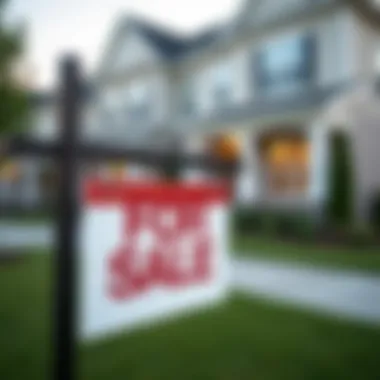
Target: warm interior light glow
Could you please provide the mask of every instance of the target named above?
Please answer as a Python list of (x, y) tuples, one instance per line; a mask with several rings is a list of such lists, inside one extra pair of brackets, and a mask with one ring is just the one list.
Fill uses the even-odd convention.
[(308, 176), (310, 161), (310, 149), (309, 142), (301, 136), (287, 135), (278, 136), (274, 135), (269, 138), (267, 138), (262, 150), (263, 168), (265, 172), (265, 179), (267, 183), (268, 191), (276, 194), (289, 193), (300, 193), (306, 191), (308, 184)]
[(241, 152), (241, 145), (238, 136), (231, 134), (222, 134), (211, 139), (211, 150), (216, 157), (226, 160), (236, 160), (240, 156)]

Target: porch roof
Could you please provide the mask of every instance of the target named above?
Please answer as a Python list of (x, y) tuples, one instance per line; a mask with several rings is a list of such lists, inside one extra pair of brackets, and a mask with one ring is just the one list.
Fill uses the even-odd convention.
[(266, 120), (277, 120), (280, 118), (287, 118), (295, 114), (311, 112), (319, 112), (329, 102), (339, 94), (346, 91), (350, 84), (335, 84), (331, 86), (317, 86), (309, 87), (303, 90), (288, 93), (277, 96), (256, 96), (253, 100), (242, 105), (233, 106), (214, 111), (204, 117), (196, 115), (192, 115), (186, 119), (179, 117), (173, 127), (184, 132), (191, 130), (205, 131), (210, 130), (216, 130), (226, 128), (228, 125), (249, 122), (260, 122)]

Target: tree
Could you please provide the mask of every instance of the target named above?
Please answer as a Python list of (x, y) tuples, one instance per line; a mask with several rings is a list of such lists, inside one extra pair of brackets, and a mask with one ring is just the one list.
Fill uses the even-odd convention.
[(10, 132), (18, 131), (24, 125), (28, 109), (27, 94), (18, 81), (16, 75), (16, 68), (23, 52), (22, 38), (23, 34), (21, 30), (12, 30), (5, 22), (5, 7), (7, 0), (0, 0), (0, 100), (0, 136)]
[(347, 4), (354, 10), (357, 15), (374, 28), (376, 28), (380, 33), (380, 1), (376, 0), (344, 0), (346, 4)]

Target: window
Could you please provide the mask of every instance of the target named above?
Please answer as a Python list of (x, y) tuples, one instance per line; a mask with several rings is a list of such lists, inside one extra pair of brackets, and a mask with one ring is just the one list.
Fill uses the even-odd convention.
[(182, 90), (182, 94), (181, 99), (182, 97), (181, 104), (182, 112), (183, 114), (188, 116), (195, 112), (195, 105), (194, 98), (195, 100), (194, 94), (194, 90), (192, 82), (189, 80), (183, 84)]
[(147, 103), (143, 102), (136, 104), (131, 104), (128, 108), (128, 118), (130, 122), (135, 123), (140, 123), (147, 122), (147, 120), (149, 120), (150, 111), (149, 106)]
[(283, 38), (266, 44), (257, 54), (254, 61), (255, 71), (255, 82), (258, 89), (267, 90), (289, 89), (311, 83), (313, 80), (315, 71), (316, 47), (314, 35), (308, 34)]
[(277, 135), (274, 134), (262, 140), (261, 141), (261, 159), (265, 186), (265, 190), (269, 195), (276, 196), (299, 195), (304, 194), (307, 190), (309, 183), (310, 149), (309, 142), (303, 136), (295, 133)]
[(213, 95), (214, 103), (217, 109), (218, 108), (223, 108), (229, 105), (231, 99), (230, 88), (224, 83), (219, 83), (215, 85), (214, 84)]
[(149, 89), (145, 83), (135, 83), (129, 90), (128, 96), (129, 98), (127, 109), (128, 117), (129, 122), (136, 123), (142, 123), (146, 122), (149, 118), (150, 114)]
[(215, 69), (213, 73), (212, 93), (213, 99), (214, 104), (217, 109), (223, 108), (229, 105), (231, 101), (232, 89), (232, 79), (230, 67), (228, 63), (224, 62), (218, 65)]

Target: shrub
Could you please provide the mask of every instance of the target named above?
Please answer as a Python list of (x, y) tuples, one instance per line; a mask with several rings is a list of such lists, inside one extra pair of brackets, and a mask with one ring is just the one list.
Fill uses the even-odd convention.
[(370, 208), (370, 218), (371, 224), (375, 230), (380, 230), (380, 190), (378, 190), (373, 197), (371, 201)]
[(335, 132), (330, 137), (330, 168), (329, 172), (330, 176), (329, 180), (328, 211), (329, 218), (332, 223), (341, 224), (346, 224), (350, 222), (352, 215), (352, 193), (353, 189), (352, 176), (352, 164), (350, 159), (349, 144), (348, 136), (342, 132)]
[(249, 233), (256, 232), (262, 229), (262, 214), (259, 210), (245, 209), (237, 209), (234, 214), (233, 223), (234, 229), (239, 232), (245, 233)]
[(256, 210), (239, 210), (235, 212), (234, 223), (234, 227), (237, 232), (246, 233), (260, 233), (282, 237), (308, 238), (312, 235), (315, 234), (317, 225), (312, 215), (308, 212), (271, 210)]
[(295, 212), (287, 214), (283, 218), (283, 222), (287, 233), (296, 238), (303, 239), (309, 239), (316, 235), (317, 231), (317, 224), (316, 220), (312, 214), (308, 212), (304, 211), (302, 212)]
[(268, 212), (263, 211), (261, 217), (261, 230), (264, 234), (273, 235), (277, 235), (278, 233), (279, 218), (277, 214), (272, 212)]
[(374, 233), (368, 229), (363, 229), (354, 228), (356, 229), (352, 229), (349, 233), (349, 244), (353, 246), (361, 248), (375, 246), (376, 244), (376, 239)]

